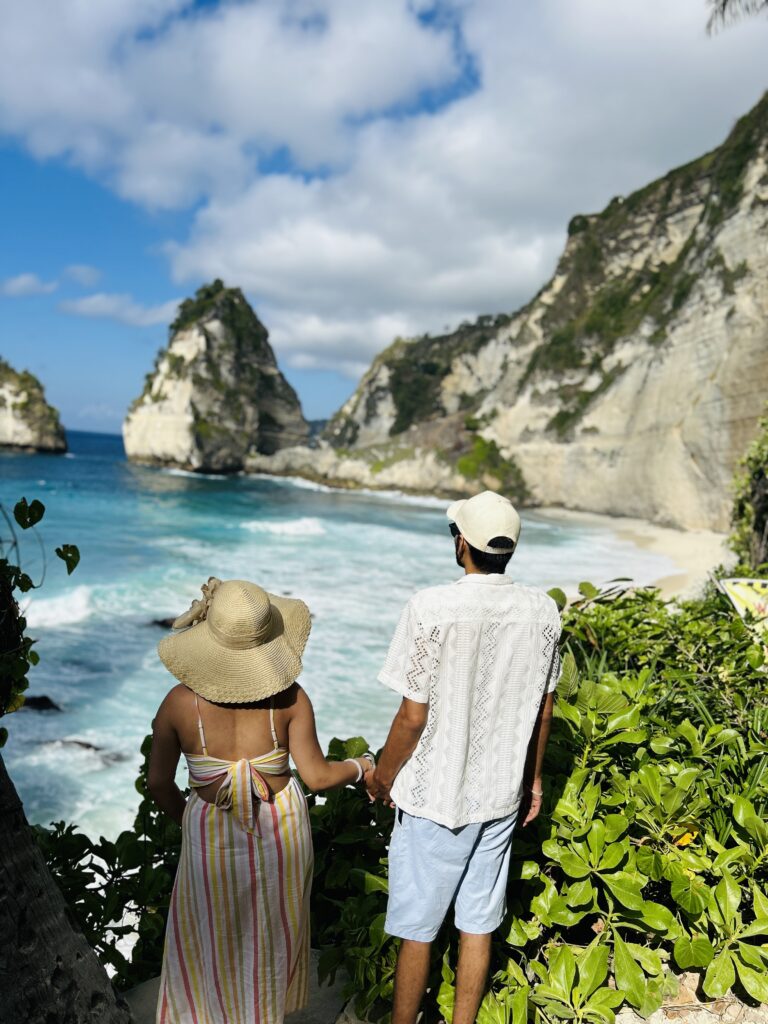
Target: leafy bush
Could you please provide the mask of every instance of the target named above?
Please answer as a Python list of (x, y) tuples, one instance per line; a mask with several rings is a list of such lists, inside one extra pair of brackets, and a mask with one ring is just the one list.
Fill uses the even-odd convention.
[[(675, 611), (651, 589), (626, 594), (619, 587), (603, 594), (584, 583), (581, 600), (566, 616), (567, 650), (547, 763), (549, 784), (543, 815), (516, 839), (508, 895), (509, 913), (494, 943), (493, 979), (478, 1020), (523, 1022), (536, 1008), (541, 1020), (572, 1019), (611, 1023), (616, 1009), (626, 1002), (648, 1017), (676, 987), (676, 973), (699, 969), (707, 997), (720, 997), (733, 985), (746, 998), (768, 1000), (768, 745), (768, 711), (762, 650), (715, 590)], [(335, 851), (329, 866), (326, 857), (317, 880), (315, 937), (328, 946), (321, 966), (327, 971), (343, 961), (350, 972), (360, 1012), (385, 1013), (391, 996), (397, 941), (382, 934), (386, 895), (386, 813), (379, 808), (374, 828), (368, 831), (366, 809), (344, 792), (327, 823), (340, 831), (315, 837), (319, 847)], [(426, 1019), (452, 1019), (455, 951), (450, 930), (444, 927), (434, 946)], [(326, 890), (332, 894), (329, 908), (322, 905)]]
[[(618, 584), (603, 593), (585, 582), (581, 598), (565, 614), (565, 658), (545, 771), (548, 783), (542, 815), (515, 839), (505, 922), (495, 937), (492, 981), (478, 1020), (522, 1024), (536, 1011), (541, 1022), (570, 1019), (610, 1024), (622, 1002), (649, 1016), (676, 987), (676, 975), (683, 970), (701, 971), (704, 994), (715, 999), (733, 986), (743, 998), (768, 1000), (768, 709), (763, 649), (713, 586), (699, 599), (674, 608), (651, 589), (627, 592)], [(312, 902), (312, 942), (321, 948), (321, 975), (330, 976), (343, 964), (359, 1011), (385, 1017), (390, 1005), (398, 943), (383, 932), (387, 885), (387, 849), (394, 812), (380, 804), (371, 806), (358, 787), (331, 792), (323, 802), (309, 796), (316, 863)], [(143, 797), (135, 827), (112, 843), (94, 843), (61, 823), (40, 835), (48, 860), (92, 944), (117, 971), (117, 985), (124, 988), (160, 971), (162, 936), (179, 846), (179, 831), (147, 801), (144, 769), (137, 785)], [(446, 924), (435, 942), (426, 1020), (452, 1019), (456, 933)], [(332, 741), (329, 755), (338, 759), (361, 752), (364, 740)], [(131, 931), (140, 936), (129, 962), (115, 947)]]
[[(39, 655), (34, 649), (35, 640), (26, 634), (26, 620), (20, 612), (16, 598), (16, 592), (25, 593), (41, 585), (42, 581), (36, 584), (17, 562), (21, 561), (17, 530), (26, 531), (32, 529), (43, 519), (45, 507), (39, 500), (22, 498), (14, 507), (12, 517), (0, 503), (0, 523), (4, 528), (0, 535), (0, 717), (17, 710), (24, 705), (24, 693), (28, 687), (28, 673), (31, 667), (39, 662)], [(79, 562), (80, 554), (76, 545), (64, 544), (55, 549), (55, 554), (65, 563), (68, 575), (72, 573)], [(6, 727), (0, 727), (0, 748), (4, 746), (8, 735)], [(45, 559), (45, 549), (40, 545)]]
[[(48, 829), (37, 827), (38, 840), (49, 868), (59, 884), (81, 929), (102, 963), (114, 971), (113, 982), (118, 989), (124, 990), (160, 974), (167, 913), (181, 847), (181, 831), (178, 825), (158, 810), (147, 791), (147, 772), (152, 736), (146, 736), (141, 749), (144, 759), (136, 784), (141, 800), (133, 828), (122, 832), (113, 842), (102, 837), (95, 842), (72, 825), (56, 821)], [(127, 957), (119, 947), (129, 937), (136, 941)]]

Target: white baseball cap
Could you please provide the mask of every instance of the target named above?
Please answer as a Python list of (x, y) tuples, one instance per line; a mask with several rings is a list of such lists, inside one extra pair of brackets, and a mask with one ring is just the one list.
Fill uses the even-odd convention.
[[(455, 523), (461, 534), (471, 546), (482, 552), (492, 554), (510, 554), (515, 550), (521, 529), (521, 520), (515, 508), (508, 499), (497, 493), (487, 490), (468, 499), (456, 501), (449, 506), (446, 513), (448, 519)], [(490, 546), (489, 541), (497, 538), (508, 538), (510, 543), (504, 546)]]

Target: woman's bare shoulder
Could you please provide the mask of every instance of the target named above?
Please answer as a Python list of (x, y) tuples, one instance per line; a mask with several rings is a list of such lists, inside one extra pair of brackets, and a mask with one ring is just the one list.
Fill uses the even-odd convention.
[(291, 711), (295, 711), (301, 702), (304, 692), (298, 683), (294, 682), (286, 689), (274, 696), (274, 706), (279, 709)]
[(179, 683), (173, 687), (168, 692), (161, 703), (156, 717), (160, 717), (169, 721), (173, 721), (188, 711), (190, 706), (194, 703), (194, 697), (191, 691), (183, 684)]

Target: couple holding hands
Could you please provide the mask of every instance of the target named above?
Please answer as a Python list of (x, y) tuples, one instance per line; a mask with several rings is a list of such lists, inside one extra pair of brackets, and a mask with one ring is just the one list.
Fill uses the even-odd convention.
[[(542, 766), (559, 670), (560, 618), (555, 602), (540, 589), (517, 584), (504, 574), (520, 537), (520, 518), (509, 500), (488, 490), (447, 509), (456, 560), (465, 572), (458, 582), (430, 587), (413, 594), (402, 613), (378, 680), (403, 697), (377, 764), (371, 754), (341, 762), (327, 761), (318, 742), (311, 699), (296, 681), (312, 621), (303, 601), (270, 595), (252, 582), (208, 580), (201, 599), (174, 622), (175, 633), (159, 643), (160, 658), (180, 683), (168, 693), (155, 716), (148, 786), (159, 807), (182, 825), (181, 855), (169, 911), (157, 1016), (157, 1024), (281, 1024), (285, 1015), (306, 1005), (309, 979), (309, 900), (313, 866), (311, 831), (304, 791), (289, 767), (290, 756), (304, 784), (314, 792), (363, 781), (371, 797), (391, 802), (397, 811), (389, 852), (389, 894), (385, 931), (401, 939), (391, 1024), (415, 1024), (427, 981), (431, 945), (452, 903), (460, 939), (453, 1024), (473, 1024), (486, 986), (492, 933), (502, 922), (513, 831), (519, 819), (523, 827), (539, 814), (542, 795)], [(181, 754), (186, 758), (191, 794), (187, 799), (173, 781)]]

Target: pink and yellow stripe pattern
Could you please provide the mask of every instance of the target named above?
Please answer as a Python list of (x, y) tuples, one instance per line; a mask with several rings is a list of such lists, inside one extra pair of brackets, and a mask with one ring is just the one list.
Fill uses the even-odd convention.
[[(255, 767), (249, 762), (223, 762), (196, 756), (195, 761), (216, 761), (216, 778), (222, 774), (222, 764), (229, 764), (226, 795), (212, 805), (192, 791), (182, 820), (182, 852), (170, 906), (156, 1024), (281, 1024), (285, 1015), (307, 1004), (309, 959), (309, 897), (314, 864), (307, 802), (295, 778), (276, 795), (258, 793)], [(198, 780), (205, 774), (202, 764), (194, 768)]]

